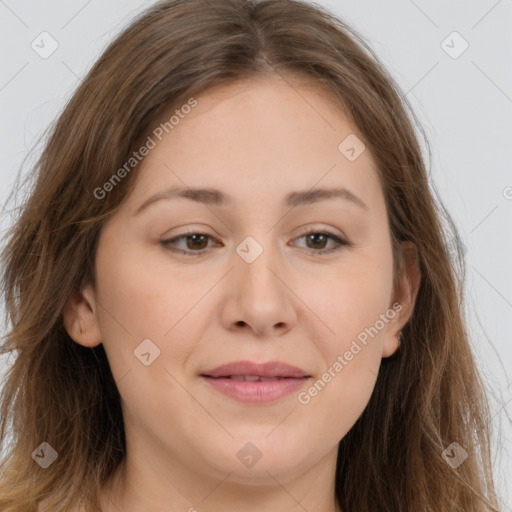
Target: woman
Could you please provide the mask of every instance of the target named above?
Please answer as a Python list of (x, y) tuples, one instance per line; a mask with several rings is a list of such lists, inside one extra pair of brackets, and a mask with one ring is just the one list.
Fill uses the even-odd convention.
[(487, 405), (462, 317), (462, 279), (451, 261), (439, 205), (433, 198), (408, 102), (362, 38), (343, 22), (317, 6), (298, 1), (170, 0), (158, 3), (137, 18), (103, 53), (61, 114), (39, 162), (34, 187), (8, 237), (3, 254), (4, 297), (12, 326), (1, 352), (18, 351), (3, 388), (1, 437), (5, 439), (10, 424), (15, 440), (3, 461), (0, 494), (1, 511), (140, 510), (393, 511), (497, 511), (490, 458)]

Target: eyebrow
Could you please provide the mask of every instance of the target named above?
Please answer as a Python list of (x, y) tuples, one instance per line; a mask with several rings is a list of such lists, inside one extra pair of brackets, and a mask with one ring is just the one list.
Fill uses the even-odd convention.
[[(233, 205), (233, 199), (218, 189), (208, 188), (193, 188), (174, 187), (169, 189), (155, 194), (150, 197), (136, 209), (133, 215), (138, 215), (145, 210), (151, 205), (161, 200), (169, 200), (183, 198), (207, 205), (220, 206), (228, 206)], [(360, 198), (346, 188), (323, 188), (321, 189), (307, 190), (290, 192), (285, 196), (284, 205), (292, 208), (294, 207), (316, 203), (323, 200), (327, 200), (337, 198), (343, 199), (357, 205), (368, 212), (368, 207)]]

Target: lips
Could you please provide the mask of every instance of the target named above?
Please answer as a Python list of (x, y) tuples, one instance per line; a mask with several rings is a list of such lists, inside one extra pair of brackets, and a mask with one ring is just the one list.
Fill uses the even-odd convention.
[(231, 378), (235, 380), (256, 381), (260, 380), (262, 381), (275, 380), (287, 378), (303, 378), (311, 376), (307, 372), (299, 368), (280, 361), (272, 361), (265, 363), (257, 363), (250, 361), (237, 361), (225, 364), (204, 372), (200, 375), (215, 378)]
[(280, 380), (289, 378), (291, 377), (261, 377), (257, 375), (230, 375), (232, 376), (218, 377), (219, 378), (224, 378), (232, 380), (242, 381), (249, 382), (255, 382), (259, 381), (264, 382), (268, 382)]
[(201, 376), (213, 389), (238, 401), (243, 402), (262, 405), (270, 402), (274, 402), (302, 388), (311, 376), (299, 368), (282, 362), (276, 361), (260, 364), (249, 361), (236, 361), (215, 368), (202, 373)]

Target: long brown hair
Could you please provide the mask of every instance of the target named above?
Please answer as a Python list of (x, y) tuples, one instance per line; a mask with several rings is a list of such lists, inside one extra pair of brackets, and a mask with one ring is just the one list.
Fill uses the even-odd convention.
[[(137, 165), (99, 197), (95, 192), (115, 175), (165, 113), (210, 88), (260, 76), (302, 77), (324, 87), (357, 127), (377, 163), (388, 212), (396, 275), (404, 271), (401, 241), (409, 241), (417, 247), (422, 278), (413, 313), (403, 332), (401, 350), (393, 357), (384, 359), (370, 402), (352, 429), (340, 442), (336, 476), (336, 497), (343, 512), (408, 511), (498, 511), (490, 462), (489, 417), (485, 391), (471, 352), (463, 314), (464, 265), (460, 242), (449, 215), (432, 189), (417, 134), (425, 135), (406, 98), (362, 36), (323, 7), (298, 0), (169, 0), (157, 3), (136, 18), (105, 50), (68, 102), (51, 131), (34, 170), (34, 183), (9, 231), (2, 254), (2, 284), (9, 328), (0, 351), (16, 355), (2, 389), (0, 438), (5, 445), (0, 484), (0, 509), (4, 512), (32, 512), (44, 501), (51, 511), (68, 511), (82, 502), (91, 510), (99, 510), (98, 492), (123, 460), (125, 449), (124, 427), (119, 394), (102, 345), (90, 349), (73, 342), (63, 326), (62, 313), (67, 300), (87, 283), (94, 282), (94, 256), (101, 225), (120, 207), (133, 186)], [(468, 459), (454, 469), (441, 454), (454, 441), (468, 453)], [(34, 453), (44, 441), (59, 453), (55, 461), (45, 469), (35, 462)], [(457, 265), (450, 256), (453, 245), (458, 249)]]

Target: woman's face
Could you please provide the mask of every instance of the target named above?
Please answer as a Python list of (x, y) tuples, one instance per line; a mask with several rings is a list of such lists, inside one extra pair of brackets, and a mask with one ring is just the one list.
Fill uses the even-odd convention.
[[(125, 204), (102, 229), (95, 262), (97, 285), (85, 288), (72, 313), (66, 311), (66, 327), (76, 341), (90, 347), (102, 342), (121, 396), (129, 458), (163, 469), (170, 459), (176, 480), (188, 472), (220, 479), (229, 474), (232, 481), (268, 482), (270, 472), (281, 484), (321, 463), (334, 470), (338, 443), (361, 415), (373, 391), (381, 360), (397, 350), (397, 333), (406, 322), (411, 304), (393, 289), (391, 242), (385, 204), (374, 161), (355, 129), (322, 91), (275, 79), (265, 79), (212, 90), (196, 97), (196, 106), (182, 109), (172, 129), (160, 139), (152, 132), (147, 155), (139, 165), (136, 186)], [(248, 382), (230, 378), (208, 378), (215, 368), (241, 360), (258, 364), (277, 361), (300, 369), (308, 377), (294, 378), (278, 367), (266, 368), (279, 380)], [(262, 369), (239, 368), (238, 374), (253, 375)], [(84, 336), (77, 334), (77, 324), (84, 328)]]

